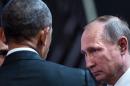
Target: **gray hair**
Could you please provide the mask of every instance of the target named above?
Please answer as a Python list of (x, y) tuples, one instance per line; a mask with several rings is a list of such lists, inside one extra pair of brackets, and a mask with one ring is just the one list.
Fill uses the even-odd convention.
[(11, 40), (11, 39), (15, 40), (14, 39), (17, 41), (20, 41), (28, 39), (37, 35), (38, 32), (42, 29), (48, 26), (51, 26), (52, 24), (52, 16), (50, 11), (46, 4), (41, 0), (10, 0), (8, 4), (5, 7), (3, 11), (2, 19), (4, 22), (5, 33), (7, 41)]
[(105, 37), (105, 39), (112, 42), (113, 43), (117, 43), (117, 41), (121, 36), (125, 36), (128, 40), (128, 48), (130, 52), (130, 30), (128, 26), (127, 22), (126, 22), (123, 20), (117, 17), (113, 16), (102, 16), (98, 18), (97, 17), (96, 21), (103, 22), (105, 23), (104, 29), (105, 28), (103, 33), (103, 37)]

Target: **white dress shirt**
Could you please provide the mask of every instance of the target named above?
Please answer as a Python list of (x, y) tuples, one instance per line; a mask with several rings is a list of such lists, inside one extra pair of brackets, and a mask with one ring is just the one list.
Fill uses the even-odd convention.
[(130, 86), (130, 67), (120, 78), (115, 84), (114, 86)]
[(21, 47), (19, 48), (15, 48), (11, 50), (9, 50), (6, 56), (7, 56), (15, 52), (20, 51), (30, 51), (34, 52), (38, 54), (34, 49), (27, 47)]
[[(126, 86), (130, 86), (130, 68), (128, 68), (128, 69), (118, 80), (115, 84), (114, 86)], [(106, 85), (108, 86), (112, 86), (114, 85)]]

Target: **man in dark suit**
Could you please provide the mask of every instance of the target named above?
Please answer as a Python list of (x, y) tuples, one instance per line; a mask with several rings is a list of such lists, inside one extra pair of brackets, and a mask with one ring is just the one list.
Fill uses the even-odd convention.
[(0, 68), (0, 86), (95, 86), (95, 82), (94, 81), (91, 77), (88, 71), (86, 69), (86, 72), (80, 69), (76, 69), (67, 67), (54, 63), (46, 61), (41, 59), (41, 57), (46, 57), (49, 47), (51, 41), (52, 25), (52, 18), (51, 13), (49, 9), (46, 5), (45, 3), (40, 0), (10, 0), (8, 4), (5, 7), (3, 11), (3, 17), (2, 15), (3, 20), (3, 24), (5, 33), (6, 40), (8, 44), (9, 48), (9, 52), (7, 53), (6, 58), (3, 64)]

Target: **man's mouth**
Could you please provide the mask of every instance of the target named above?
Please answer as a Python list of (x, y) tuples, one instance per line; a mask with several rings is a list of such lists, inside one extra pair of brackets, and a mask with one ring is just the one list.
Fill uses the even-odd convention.
[(100, 72), (92, 72), (94, 76), (96, 76), (100, 75)]
[(91, 71), (92, 73), (95, 77), (100, 75), (102, 73), (99, 71)]

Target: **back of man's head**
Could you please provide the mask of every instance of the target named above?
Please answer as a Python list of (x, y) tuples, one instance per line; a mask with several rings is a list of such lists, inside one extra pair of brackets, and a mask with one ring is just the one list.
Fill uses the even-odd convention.
[(2, 17), (4, 22), (5, 34), (7, 41), (14, 40), (18, 42), (25, 40), (29, 40), (31, 38), (35, 37), (38, 33), (39, 31), (48, 26), (52, 25), (52, 18), (51, 13), (49, 9), (45, 3), (41, 0), (10, 0), (8, 4), (5, 7), (3, 11), (3, 13)]

